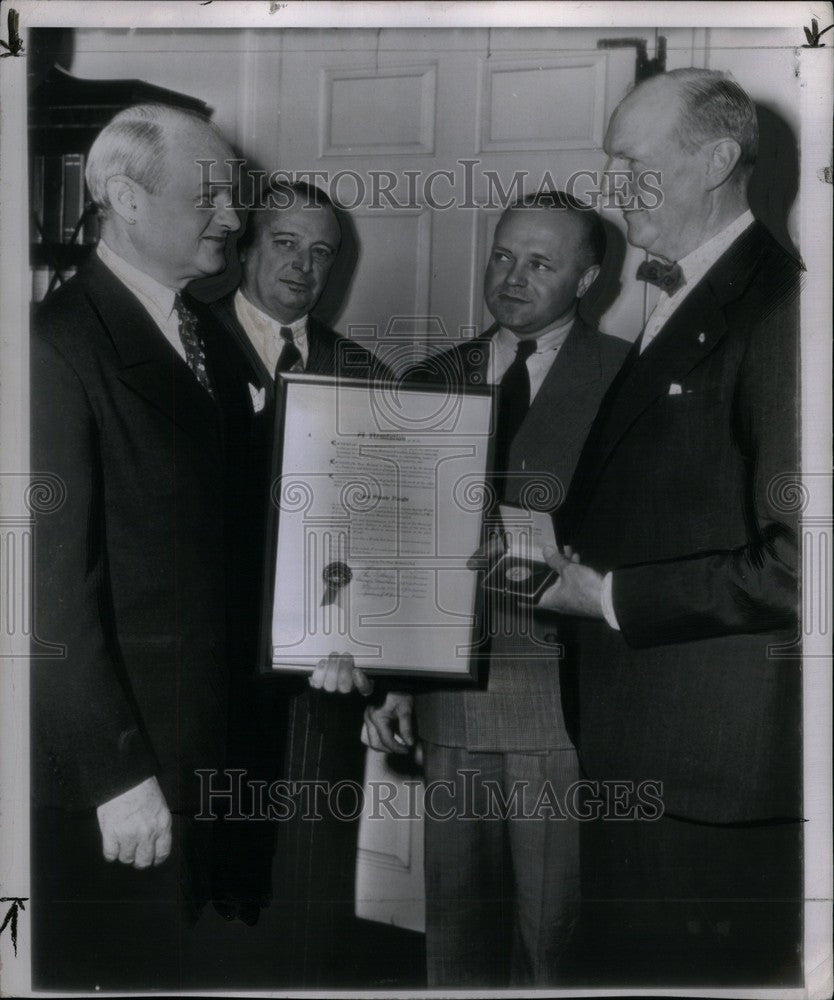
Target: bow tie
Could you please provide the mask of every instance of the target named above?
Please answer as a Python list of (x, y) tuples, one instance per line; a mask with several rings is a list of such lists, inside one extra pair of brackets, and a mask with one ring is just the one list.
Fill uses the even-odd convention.
[(674, 294), (677, 290), (685, 285), (685, 279), (680, 265), (676, 263), (670, 264), (665, 264), (657, 260), (641, 261), (636, 274), (636, 278), (657, 286), (670, 295)]

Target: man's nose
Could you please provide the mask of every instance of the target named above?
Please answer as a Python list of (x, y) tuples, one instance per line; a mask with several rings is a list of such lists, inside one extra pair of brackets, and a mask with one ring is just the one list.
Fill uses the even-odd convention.
[(312, 255), (310, 250), (300, 250), (296, 254), (293, 263), (293, 267), (305, 273), (309, 272), (312, 267)]
[(524, 272), (522, 262), (518, 261), (513, 263), (506, 277), (506, 283), (515, 286), (522, 286), (527, 284), (527, 277)]
[(215, 220), (219, 226), (231, 232), (237, 232), (241, 227), (241, 221), (237, 211), (230, 204), (218, 206), (215, 212)]

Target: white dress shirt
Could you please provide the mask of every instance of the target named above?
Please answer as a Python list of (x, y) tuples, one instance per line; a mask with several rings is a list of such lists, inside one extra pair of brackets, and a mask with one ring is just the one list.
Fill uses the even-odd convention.
[(662, 292), (655, 308), (648, 318), (643, 332), (640, 350), (642, 354), (663, 327), (667, 321), (712, 266), (738, 237), (754, 222), (752, 212), (748, 209), (727, 226), (705, 243), (677, 262), (683, 272), (684, 284), (671, 295)]
[[(571, 329), (575, 320), (574, 314), (566, 322), (545, 331), (535, 338), (536, 348), (526, 360), (530, 384), (530, 403), (535, 398)], [(500, 327), (492, 340), (487, 375), (487, 384), (498, 384), (515, 359), (520, 338), (505, 328)]]
[[(730, 246), (755, 220), (749, 208), (708, 241), (677, 262), (683, 273), (685, 282), (672, 296), (662, 293), (656, 307), (650, 315), (643, 332), (640, 350), (641, 354), (646, 350), (666, 323), (692, 290)], [(606, 621), (612, 628), (620, 630), (613, 602), (613, 571), (603, 577), (601, 600), (603, 615)]]
[(309, 355), (309, 348), (307, 330), (307, 314), (290, 324), (280, 322), (262, 311), (252, 303), (238, 289), (234, 298), (234, 307), (237, 318), (249, 338), (270, 375), (274, 376), (275, 369), (285, 343), (280, 333), (281, 327), (289, 327), (292, 331), (293, 341), (301, 356), (301, 365), (297, 367), (301, 370), (306, 366)]
[(113, 273), (139, 300), (170, 344), (181, 358), (186, 361), (186, 354), (179, 332), (179, 316), (174, 310), (175, 291), (163, 285), (119, 256), (100, 238), (96, 251), (100, 259)]

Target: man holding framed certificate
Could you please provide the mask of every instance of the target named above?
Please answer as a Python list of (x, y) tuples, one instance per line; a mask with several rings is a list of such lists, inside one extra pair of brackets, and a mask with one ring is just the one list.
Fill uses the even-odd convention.
[[(267, 782), (362, 781), (363, 750), (355, 736), (372, 682), (345, 657), (329, 656), (337, 639), (309, 663), (310, 679), (296, 673), (264, 676), (257, 671), (259, 622), (263, 601), (262, 584), (271, 555), (264, 533), (269, 511), (274, 511), (272, 485), (276, 398), (282, 377), (302, 373), (300, 378), (325, 377), (328, 398), (335, 396), (334, 378), (357, 380), (366, 395), (368, 380), (385, 377), (386, 369), (367, 349), (333, 331), (311, 313), (321, 297), (341, 245), (339, 213), (322, 191), (303, 182), (271, 186), (251, 212), (238, 245), (242, 274), (241, 287), (209, 308), (241, 348), (252, 405), (251, 432), (236, 445), (238, 464), (235, 529), (238, 558), (233, 568), (232, 602), (237, 670), (233, 691), (230, 759), (252, 779)], [(274, 878), (283, 905), (288, 905), (287, 933), (280, 956), (283, 981), (311, 985), (319, 968), (337, 977), (342, 967), (330, 950), (345, 937), (352, 920), (356, 823), (307, 819), (299, 812), (277, 824), (256, 815), (250, 821), (225, 824), (216, 881), (216, 906), (226, 919), (257, 924), (260, 908), (270, 902)], [(302, 477), (310, 471), (307, 430), (295, 427), (289, 433), (302, 454)], [(284, 582), (295, 592), (302, 592), (302, 562), (293, 559), (285, 566)], [(328, 578), (333, 600), (345, 580), (342, 565), (332, 565)], [(311, 941), (329, 950), (329, 962), (321, 963)], [(242, 802), (239, 807), (248, 815), (251, 803)], [(264, 944), (274, 954), (274, 940)]]
[[(564, 812), (572, 784), (579, 778), (578, 758), (565, 727), (559, 680), (560, 649), (552, 625), (544, 632), (518, 598), (519, 574), (536, 559), (505, 565), (506, 585), (486, 591), (482, 659), (477, 690), (437, 686), (416, 696), (390, 691), (381, 707), (367, 709), (364, 737), (374, 749), (405, 753), (417, 734), (411, 717), (415, 713), (423, 746), (427, 785), (449, 792), (426, 804), (427, 961), (429, 986), (553, 985), (578, 913), (578, 823)], [(603, 223), (594, 210), (559, 192), (525, 198), (504, 212), (497, 227), (485, 278), (485, 300), (497, 324), (476, 339), (461, 344), (420, 374), (446, 376), (456, 386), (500, 385), (501, 397), (495, 436), (494, 491), (505, 506), (501, 531), (527, 538), (534, 556), (539, 519), (547, 521), (562, 499), (598, 405), (628, 351), (626, 342), (594, 332), (577, 315), (577, 303), (598, 276), (605, 248)]]

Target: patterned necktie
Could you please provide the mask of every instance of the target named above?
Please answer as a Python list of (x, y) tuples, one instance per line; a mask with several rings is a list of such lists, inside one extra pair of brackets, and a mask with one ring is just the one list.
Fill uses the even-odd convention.
[(500, 398), (497, 419), (494, 469), (499, 473), (506, 470), (511, 444), (526, 415), (530, 405), (530, 383), (527, 360), (536, 350), (538, 341), (534, 338), (518, 340), (515, 358), (500, 380)]
[(680, 265), (676, 263), (670, 264), (665, 264), (658, 260), (642, 261), (636, 273), (636, 278), (655, 285), (670, 295), (674, 294), (677, 290), (685, 285), (685, 279)]
[(178, 316), (179, 324), (179, 335), (185, 351), (187, 364), (202, 387), (215, 399), (215, 393), (206, 366), (206, 360), (203, 342), (198, 329), (198, 320), (196, 316), (184, 303), (180, 295), (176, 293), (173, 307)]
[(282, 326), (280, 329), (280, 335), (284, 342), (283, 346), (276, 365), (275, 373), (290, 372), (302, 359), (301, 353), (294, 342), (292, 330), (289, 326)]

